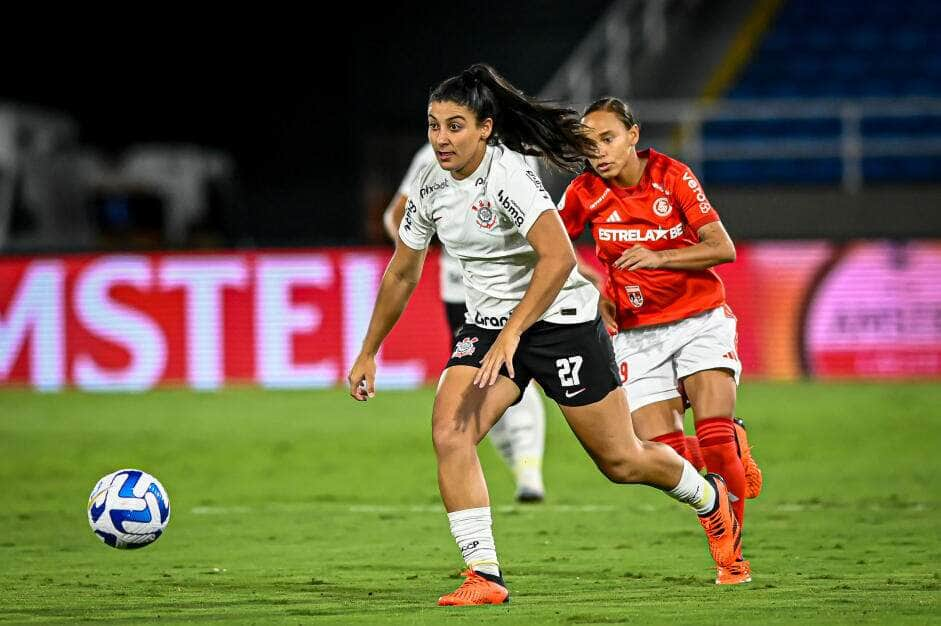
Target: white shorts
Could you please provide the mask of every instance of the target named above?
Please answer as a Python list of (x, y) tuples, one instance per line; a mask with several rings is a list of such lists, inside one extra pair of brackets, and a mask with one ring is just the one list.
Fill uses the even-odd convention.
[(737, 339), (736, 320), (727, 307), (719, 307), (688, 318), (667, 324), (622, 331), (614, 339), (614, 349), (623, 387), (628, 393), (631, 411), (655, 402), (681, 397), (678, 387), (681, 379), (697, 372), (713, 369), (726, 369), (732, 371), (737, 385), (742, 371), (737, 354)]

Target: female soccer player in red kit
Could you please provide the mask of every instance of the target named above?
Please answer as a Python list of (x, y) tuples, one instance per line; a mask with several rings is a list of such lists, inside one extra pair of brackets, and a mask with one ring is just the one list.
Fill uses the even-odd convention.
[[(615, 307), (615, 354), (630, 401), (635, 432), (640, 439), (665, 443), (687, 458), (691, 456), (683, 433), (684, 389), (694, 413), (698, 441), (707, 470), (725, 477), (738, 521), (743, 521), (744, 500), (761, 490), (761, 474), (750, 455), (743, 429), (737, 434), (733, 418), (741, 366), (736, 353), (736, 321), (725, 301), (724, 286), (712, 267), (735, 259), (735, 247), (695, 176), (686, 165), (651, 149), (636, 151), (640, 128), (627, 105), (616, 98), (604, 98), (587, 107), (582, 120), (597, 143), (599, 153), (589, 160), (590, 167), (567, 187), (559, 210), (570, 236), (575, 239), (590, 224), (599, 260), (608, 268), (606, 295)], [(750, 564), (740, 556), (732, 567), (717, 566), (717, 585), (750, 582)]]

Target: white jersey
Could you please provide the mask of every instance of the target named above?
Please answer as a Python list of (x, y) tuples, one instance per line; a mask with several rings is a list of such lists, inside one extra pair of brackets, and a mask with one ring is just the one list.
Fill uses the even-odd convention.
[[(542, 211), (557, 210), (537, 175), (528, 166), (523, 156), (503, 146), (488, 146), (481, 164), (473, 174), (459, 181), (435, 162), (420, 169), (408, 191), (409, 201), (398, 233), (403, 243), (416, 250), (425, 249), (435, 232), (447, 251), (461, 263), (468, 310), (468, 321), (484, 328), (502, 328), (530, 285), (537, 255), (525, 236)], [(574, 268), (555, 300), (539, 319), (555, 323), (571, 324), (593, 320), (597, 312), (598, 291)]]
[[(446, 249), (442, 248), (439, 258), (439, 274), (440, 296), (443, 302), (461, 304), (465, 302), (465, 294), (461, 267), (460, 262), (448, 253)], [(420, 171), (436, 161), (433, 148), (430, 143), (426, 143), (415, 154), (404, 177), (399, 186), (398, 193), (408, 197), (411, 184)], [(532, 156), (524, 156), (525, 160), (535, 174), (540, 175), (538, 158)]]

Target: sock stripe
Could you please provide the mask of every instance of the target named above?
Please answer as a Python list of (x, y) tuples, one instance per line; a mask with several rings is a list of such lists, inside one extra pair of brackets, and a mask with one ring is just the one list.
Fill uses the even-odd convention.
[(734, 424), (731, 417), (720, 417), (705, 418), (700, 420), (696, 420), (695, 425), (697, 430), (704, 427), (717, 427), (730, 428), (734, 429)]
[(676, 449), (681, 448), (685, 448), (685, 434), (681, 431), (676, 431), (668, 433), (653, 438), (652, 441), (662, 443)]
[(735, 441), (735, 437), (734, 424), (730, 418), (718, 417), (720, 418), (710, 418), (702, 420), (696, 422), (696, 434), (701, 446), (722, 444)]
[(717, 445), (721, 445), (734, 442), (734, 438), (726, 436), (718, 436), (716, 437), (704, 438), (700, 439), (700, 445), (703, 447), (707, 447)]

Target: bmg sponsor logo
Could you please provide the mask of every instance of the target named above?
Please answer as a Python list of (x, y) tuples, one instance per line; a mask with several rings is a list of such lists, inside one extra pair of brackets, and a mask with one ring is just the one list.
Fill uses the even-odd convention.
[(518, 228), (522, 226), (525, 218), (525, 213), (519, 208), (518, 204), (514, 201), (501, 189), (498, 192), (498, 198), (501, 205), (506, 211)]

